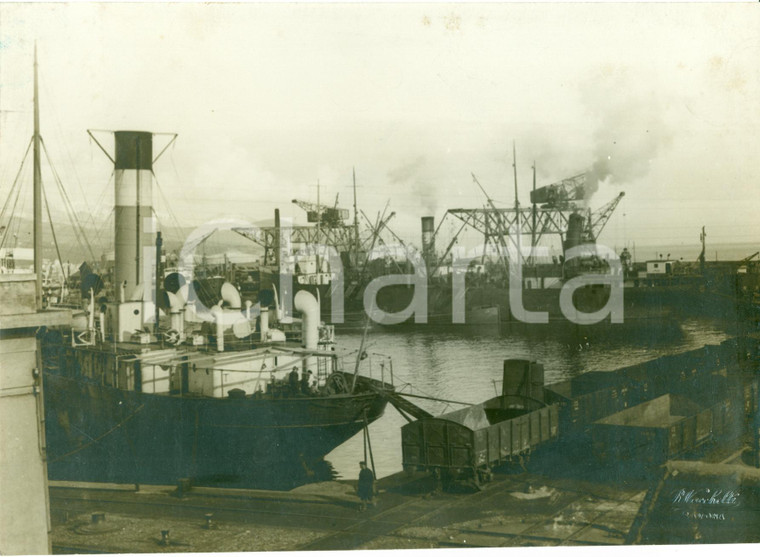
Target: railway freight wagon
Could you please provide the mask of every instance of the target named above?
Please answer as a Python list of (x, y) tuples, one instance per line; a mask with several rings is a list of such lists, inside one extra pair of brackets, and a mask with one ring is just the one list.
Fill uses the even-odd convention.
[[(550, 404), (557, 403), (560, 409), (560, 420), (563, 438), (576, 441), (590, 433), (591, 425), (596, 421), (666, 394), (685, 396), (705, 407), (726, 399), (740, 400), (743, 395), (729, 392), (737, 388), (740, 380), (737, 374), (741, 371), (743, 363), (756, 359), (757, 342), (746, 339), (730, 339), (718, 345), (707, 345), (702, 348), (660, 358), (611, 371), (593, 371), (546, 387), (545, 401)], [(745, 387), (744, 401), (752, 400), (752, 386)]]
[(730, 398), (706, 408), (682, 396), (667, 394), (597, 421), (592, 426), (594, 455), (602, 461), (607, 460), (628, 465), (658, 466), (671, 459), (692, 452), (704, 444), (713, 441), (726, 441), (735, 437), (740, 431), (744, 415), (740, 404), (733, 404)]
[(506, 360), (504, 364), (504, 386), (502, 395), (481, 403), (435, 417), (424, 418), (402, 426), (402, 449), (404, 470), (430, 471), (443, 480), (462, 478), (472, 479), (477, 483), (490, 479), (490, 471), (492, 467), (529, 452), (540, 445), (556, 439), (558, 435), (559, 411), (556, 405), (547, 405), (543, 399), (543, 368), (539, 363), (522, 360)]

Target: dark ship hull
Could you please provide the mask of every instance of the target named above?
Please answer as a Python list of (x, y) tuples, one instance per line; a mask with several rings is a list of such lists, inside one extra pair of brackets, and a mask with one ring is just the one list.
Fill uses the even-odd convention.
[[(737, 264), (724, 263), (717, 270), (710, 269), (702, 275), (679, 275), (639, 279), (626, 278), (623, 284), (624, 326), (612, 327), (617, 330), (631, 330), (648, 329), (658, 334), (662, 332), (677, 333), (680, 329), (680, 320), (692, 318), (711, 319), (729, 324), (743, 321), (756, 312), (754, 300), (760, 290), (760, 275), (756, 272), (737, 273)], [(520, 321), (510, 309), (509, 290), (497, 280), (484, 276), (467, 277), (464, 299), (465, 325), (506, 325), (511, 329), (531, 329), (530, 325)], [(521, 296), (526, 310), (548, 312), (550, 322), (557, 330), (568, 324), (571, 329), (602, 331), (610, 330), (609, 318), (595, 325), (577, 325), (561, 312), (559, 301), (560, 289), (557, 284), (553, 287), (523, 289)], [(452, 291), (450, 279), (432, 279), (427, 288), (427, 324), (444, 325), (456, 324), (452, 318)], [(379, 289), (376, 301), (378, 307), (388, 313), (402, 312), (413, 302), (415, 286), (398, 284)], [(607, 287), (591, 285), (577, 290), (574, 296), (575, 307), (581, 312), (592, 312), (604, 306), (609, 296)], [(344, 302), (344, 322), (349, 324), (364, 318), (363, 289), (347, 287)], [(323, 315), (330, 317), (332, 305), (329, 286), (299, 288), (320, 289)], [(415, 320), (407, 319), (402, 325), (413, 325)], [(396, 324), (380, 322), (386, 327)], [(540, 282), (539, 278), (533, 277), (534, 282)]]
[(709, 318), (724, 321), (734, 321), (742, 315), (744, 302), (736, 290), (724, 285), (719, 286), (708, 282), (696, 282), (692, 284), (662, 285), (647, 286), (643, 285), (625, 287), (626, 294), (638, 300), (640, 304), (648, 306), (658, 306), (671, 308), (678, 315), (682, 317), (696, 317)]
[(133, 392), (49, 373), (45, 375), (47, 448), (49, 478), (56, 480), (159, 484), (175, 484), (180, 478), (190, 478), (196, 484), (232, 483), (236, 485), (276, 487), (301, 483), (297, 480), (319, 464), (325, 455), (354, 435), (383, 414), (385, 401), (374, 393), (271, 399), (223, 399)]
[[(681, 330), (675, 314), (670, 305), (659, 299), (651, 299), (643, 289), (623, 289), (623, 323), (611, 323), (609, 316), (595, 324), (579, 324), (577, 318), (570, 319), (560, 309), (560, 288), (524, 289), (521, 296), (525, 310), (533, 312), (545, 312), (548, 316), (548, 323), (527, 323), (518, 319), (511, 308), (508, 288), (493, 284), (468, 286), (464, 294), (464, 300), (456, 300), (464, 309), (464, 322), (456, 323), (453, 319), (453, 308), (455, 304), (449, 284), (433, 284), (428, 289), (428, 310), (426, 323), (430, 325), (491, 326), (507, 332), (532, 333), (547, 333), (574, 336), (599, 336), (618, 335), (632, 339), (672, 337), (680, 334)], [(573, 297), (574, 307), (578, 312), (590, 313), (603, 309), (609, 298), (609, 288), (602, 286), (588, 286), (576, 290)], [(412, 302), (414, 286), (380, 290), (377, 305), (397, 311), (403, 310)], [(399, 325), (406, 326), (415, 326), (414, 319), (409, 319)]]

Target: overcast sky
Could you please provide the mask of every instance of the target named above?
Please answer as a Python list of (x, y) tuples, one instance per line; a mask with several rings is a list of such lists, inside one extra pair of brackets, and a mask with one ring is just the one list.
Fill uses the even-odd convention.
[[(535, 159), (539, 187), (606, 162), (609, 173), (589, 203), (598, 208), (624, 189), (626, 197), (600, 239), (609, 245), (660, 243), (697, 245), (700, 226), (707, 225), (709, 242), (760, 242), (760, 34), (760, 12), (756, 4), (364, 5), (104, 5), (0, 5), (0, 180), (0, 200), (4, 202), (31, 133), (33, 43), (37, 40), (40, 64), (42, 135), (76, 206), (93, 208), (96, 218), (105, 219), (113, 201), (110, 164), (86, 134), (86, 129), (133, 129), (180, 134), (175, 144), (154, 167), (159, 183), (181, 225), (196, 225), (216, 217), (237, 217), (255, 221), (271, 218), (274, 207), (302, 222), (305, 214), (289, 202), (294, 198), (316, 201), (318, 180), (323, 200), (351, 207), (351, 168), (356, 167), (360, 208), (373, 216), (390, 200), (394, 231), (419, 244), (419, 216), (434, 215), (438, 222), (447, 208), (481, 208), (485, 201), (469, 175), (472, 171), (500, 206), (513, 204), (512, 141), (516, 144), (520, 198), (527, 205)], [(112, 150), (112, 138), (102, 132), (96, 135)], [(159, 198), (155, 204), (169, 221), (165, 203)]]

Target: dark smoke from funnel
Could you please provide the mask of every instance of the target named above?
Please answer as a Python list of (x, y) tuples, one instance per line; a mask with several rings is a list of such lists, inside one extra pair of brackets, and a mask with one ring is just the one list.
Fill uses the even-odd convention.
[(656, 159), (662, 147), (670, 143), (672, 135), (666, 122), (665, 111), (655, 97), (621, 99), (611, 105), (610, 96), (598, 99), (599, 90), (592, 94), (595, 101), (592, 105), (596, 113), (602, 108), (601, 118), (594, 134), (594, 161), (587, 170), (585, 188), (585, 198), (586, 204), (602, 184), (614, 184), (618, 186), (624, 186), (649, 174), (651, 162)]
[(600, 184), (607, 180), (612, 174), (609, 161), (608, 159), (600, 159), (595, 161), (591, 167), (586, 173), (584, 187), (584, 200), (587, 204), (595, 192), (598, 191)]
[(391, 185), (402, 186), (404, 192), (411, 192), (412, 195), (418, 198), (420, 207), (425, 213), (434, 214), (437, 208), (439, 192), (436, 191), (436, 188), (425, 175), (425, 169), (427, 162), (425, 156), (420, 156), (415, 159), (401, 166), (391, 170), (386, 174)]

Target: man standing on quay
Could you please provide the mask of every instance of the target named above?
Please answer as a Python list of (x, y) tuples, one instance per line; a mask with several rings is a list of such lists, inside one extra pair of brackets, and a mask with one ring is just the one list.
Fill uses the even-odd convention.
[(366, 510), (367, 503), (373, 504), (372, 503), (374, 492), (374, 480), (375, 480), (373, 472), (367, 467), (366, 462), (362, 461), (360, 463), (361, 470), (358, 481), (358, 494), (361, 501), (360, 506), (360, 510), (362, 511)]

